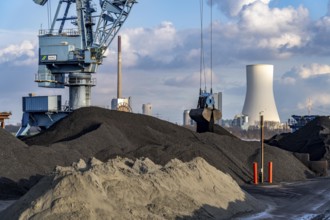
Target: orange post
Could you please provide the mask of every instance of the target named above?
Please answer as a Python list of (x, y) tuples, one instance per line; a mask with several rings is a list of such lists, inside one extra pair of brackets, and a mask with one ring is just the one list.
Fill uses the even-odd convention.
[(270, 162), (268, 164), (268, 182), (271, 183), (273, 182), (273, 164), (274, 163)]
[(253, 165), (253, 182), (254, 184), (258, 184), (258, 166), (257, 162), (254, 162)]

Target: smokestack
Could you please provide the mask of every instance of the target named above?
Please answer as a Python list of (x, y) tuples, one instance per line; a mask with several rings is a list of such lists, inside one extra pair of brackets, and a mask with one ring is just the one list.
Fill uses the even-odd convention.
[(122, 78), (122, 65), (121, 48), (121, 36), (118, 36), (118, 65), (117, 69), (118, 67), (117, 74), (117, 97), (118, 99), (122, 97), (122, 88), (121, 84)]

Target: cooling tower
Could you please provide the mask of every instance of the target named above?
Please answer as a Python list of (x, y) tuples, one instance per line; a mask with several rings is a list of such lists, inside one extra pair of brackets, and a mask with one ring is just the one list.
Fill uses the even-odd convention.
[(264, 115), (264, 121), (280, 122), (280, 121), (276, 106), (273, 91), (273, 72), (274, 68), (273, 65), (261, 64), (255, 65), (246, 65), (247, 87), (245, 101), (242, 113), (243, 115), (247, 115), (249, 119), (249, 125), (254, 125), (260, 121), (260, 112)]

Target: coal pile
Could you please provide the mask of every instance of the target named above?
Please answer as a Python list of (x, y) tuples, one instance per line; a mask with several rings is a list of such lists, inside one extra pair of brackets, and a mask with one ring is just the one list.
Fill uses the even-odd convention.
[(278, 147), (292, 152), (303, 153), (309, 153), (311, 162), (312, 161), (326, 160), (330, 161), (330, 118), (323, 116), (316, 118), (307, 124), (303, 127), (293, 133), (284, 134), (273, 137), (267, 141), (267, 143)]
[[(9, 198), (22, 195), (35, 184), (39, 181), (41, 177), (53, 171), (56, 166), (69, 166), (80, 159), (87, 160), (93, 156), (105, 162), (118, 156), (125, 157), (132, 159), (146, 157), (158, 164), (164, 165), (174, 158), (187, 162), (197, 157), (202, 157), (211, 165), (223, 172), (230, 174), (239, 184), (249, 183), (252, 178), (252, 163), (259, 160), (259, 142), (245, 142), (233, 136), (221, 127), (216, 127), (216, 133), (208, 133), (200, 134), (185, 128), (153, 117), (137, 114), (113, 111), (95, 107), (89, 107), (77, 110), (65, 118), (53, 125), (50, 129), (35, 136), (23, 139), (24, 143), (17, 139), (11, 134), (4, 130), (0, 129), (0, 198)], [(310, 170), (294, 157), (292, 153), (273, 147), (265, 146), (265, 162), (274, 161), (274, 182), (302, 180), (315, 175)]]
[[(34, 152), (27, 145), (16, 138), (11, 134), (5, 130), (0, 128), (0, 199), (9, 199), (21, 196), (23, 194), (34, 184), (40, 179), (39, 173), (45, 173), (42, 167), (38, 163), (35, 159), (36, 157)], [(48, 173), (49, 169), (46, 169)]]
[[(80, 159), (87, 160), (93, 156), (104, 162), (117, 156), (132, 158), (148, 157), (156, 163), (163, 165), (175, 158), (187, 162), (197, 157), (202, 157), (210, 164), (220, 170), (231, 175), (239, 184), (249, 183), (252, 178), (252, 163), (259, 160), (259, 142), (245, 142), (231, 135), (223, 128), (217, 126), (217, 133), (206, 133), (200, 134), (185, 128), (153, 117), (137, 114), (113, 111), (95, 107), (88, 107), (79, 109), (52, 126), (49, 130), (32, 137), (22, 140), (33, 149), (39, 149), (34, 153), (38, 154), (39, 162), (50, 171), (57, 165), (68, 166)], [(313, 173), (299, 161), (289, 152), (276, 148), (265, 146), (265, 162), (272, 161), (274, 165), (274, 182), (302, 180), (313, 176)]]

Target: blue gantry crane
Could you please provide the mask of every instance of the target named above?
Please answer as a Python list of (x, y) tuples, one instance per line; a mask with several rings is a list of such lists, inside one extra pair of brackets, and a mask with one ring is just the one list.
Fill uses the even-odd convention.
[[(49, 29), (41, 29), (39, 32), (39, 61), (38, 72), (34, 78), (39, 87), (52, 88), (69, 88), (69, 103), (63, 109), (61, 96), (38, 96), (30, 95), (23, 98), (23, 111), (22, 126), (16, 136), (22, 136), (27, 134), (31, 126), (36, 126), (45, 129), (49, 127), (55, 122), (66, 116), (73, 110), (91, 105), (91, 87), (96, 86), (96, 80), (91, 75), (96, 72), (99, 65), (102, 64), (105, 52), (128, 17), (133, 6), (137, 2), (134, 0), (59, 0), (57, 8)], [(50, 4), (48, 0), (32, 0), (37, 4), (42, 6)]]

